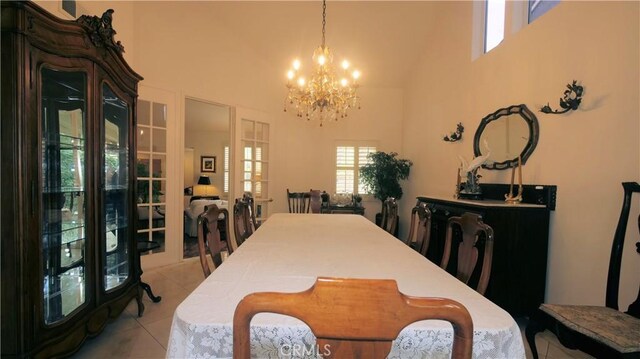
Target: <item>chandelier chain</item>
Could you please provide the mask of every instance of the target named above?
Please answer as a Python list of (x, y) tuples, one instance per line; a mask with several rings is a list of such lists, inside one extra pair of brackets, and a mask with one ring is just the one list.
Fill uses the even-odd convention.
[(323, 17), (322, 24), (322, 46), (324, 49), (325, 45), (325, 34), (326, 16), (326, 0), (323, 0), (323, 12), (322, 19)]

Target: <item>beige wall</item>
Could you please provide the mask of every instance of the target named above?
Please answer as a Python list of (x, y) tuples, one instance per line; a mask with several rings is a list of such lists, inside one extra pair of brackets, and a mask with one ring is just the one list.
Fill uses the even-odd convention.
[[(316, 123), (309, 123), (305, 120), (290, 116), (280, 116), (280, 130), (275, 137), (275, 170), (278, 174), (278, 180), (281, 185), (275, 187), (272, 191), (274, 198), (283, 200), (274, 204), (274, 209), (279, 212), (287, 212), (286, 189), (293, 191), (306, 191), (310, 189), (324, 190), (331, 194), (335, 192), (335, 146), (338, 141), (373, 141), (379, 150), (400, 152), (401, 148), (401, 135), (403, 98), (402, 91), (398, 89), (362, 88), (360, 92), (362, 99), (361, 110), (354, 110), (349, 113), (348, 118), (335, 123), (328, 123), (321, 127)], [(363, 202), (366, 218), (373, 219), (381, 206), (380, 201), (373, 199), (365, 200)]]
[[(184, 95), (228, 105), (255, 109), (268, 113), (272, 120), (270, 170), (270, 196), (275, 200), (271, 205), (272, 212), (287, 212), (286, 188), (304, 190), (315, 188), (333, 191), (333, 174), (334, 154), (331, 146), (338, 140), (373, 140), (379, 143), (381, 149), (399, 151), (401, 147), (402, 93), (401, 89), (361, 88), (362, 110), (350, 112), (348, 119), (322, 127), (297, 118), (290, 112), (284, 114), (282, 107), (286, 91), (284, 84), (283, 71), (262, 60), (262, 56), (246, 44), (223, 25), (231, 19), (225, 19), (224, 3), (174, 2), (140, 2), (135, 4), (136, 18), (135, 26), (136, 56), (133, 67), (145, 77), (145, 82)], [(380, 206), (374, 201), (367, 213), (368, 217), (372, 217)], [(177, 111), (183, 117), (184, 111)], [(178, 13), (190, 15), (182, 17)]]
[[(637, 181), (640, 175), (639, 126), (639, 2), (580, 2), (564, 1), (551, 11), (506, 40), (490, 53), (471, 62), (472, 2), (447, 2), (440, 5), (437, 25), (441, 35), (432, 39), (419, 66), (414, 69), (406, 90), (403, 153), (415, 162), (407, 192), (410, 198), (422, 194), (453, 195), (458, 154), (471, 158), (473, 136), (481, 118), (506, 105), (525, 103), (537, 115), (540, 125), (540, 140), (537, 148), (523, 169), (524, 183), (558, 185), (557, 207), (551, 218), (547, 282), (547, 298), (549, 302), (603, 304), (611, 242), (621, 207), (622, 181)], [(621, 303), (624, 309), (637, 294), (637, 275), (640, 271), (634, 244), (638, 241), (638, 226), (631, 220), (629, 226), (623, 268)], [(566, 83), (578, 79), (585, 87), (584, 103), (578, 111), (563, 115), (545, 115), (537, 110), (548, 102), (555, 108)], [(454, 144), (441, 141), (441, 135), (453, 130), (458, 121), (465, 123), (465, 140)], [(484, 171), (483, 182), (508, 182), (509, 171)], [(638, 197), (633, 202), (632, 220), (638, 216)], [(404, 217), (408, 216), (408, 208), (404, 208)]]
[[(224, 146), (229, 144), (229, 132), (215, 132), (190, 131), (185, 133), (185, 146), (194, 149), (194, 175), (192, 179), (193, 183), (196, 184), (200, 175), (207, 175), (211, 180), (212, 185), (216, 187), (216, 195), (224, 197), (223, 191), (224, 177)], [(201, 156), (216, 156), (216, 173), (201, 173)]]
[[(134, 57), (134, 34), (133, 30), (134, 18), (134, 6), (132, 1), (81, 1), (76, 2), (76, 12), (77, 16), (86, 15), (101, 17), (104, 12), (108, 9), (114, 9), (112, 26), (116, 31), (115, 39), (123, 44), (125, 51), (123, 55), (125, 59), (130, 65)], [(60, 0), (53, 1), (51, 0), (35, 0), (34, 2), (52, 14), (63, 19), (74, 20), (69, 14), (62, 10)]]

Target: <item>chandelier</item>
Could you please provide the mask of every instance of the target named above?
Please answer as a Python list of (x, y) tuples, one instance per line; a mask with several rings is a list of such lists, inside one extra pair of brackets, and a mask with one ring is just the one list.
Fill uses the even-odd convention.
[(285, 103), (285, 113), (288, 107), (295, 108), (298, 117), (309, 120), (318, 119), (321, 127), (324, 121), (336, 121), (347, 116), (348, 109), (355, 107), (360, 108), (359, 99), (356, 93), (358, 88), (358, 80), (361, 73), (357, 70), (350, 71), (350, 64), (347, 60), (343, 60), (338, 71), (333, 67), (333, 54), (325, 44), (326, 6), (327, 1), (323, 0), (322, 27), (322, 43), (314, 52), (312, 57), (315, 68), (313, 73), (309, 79), (300, 74), (301, 62), (297, 59), (293, 60), (292, 67), (287, 74), (287, 83), (288, 93)]

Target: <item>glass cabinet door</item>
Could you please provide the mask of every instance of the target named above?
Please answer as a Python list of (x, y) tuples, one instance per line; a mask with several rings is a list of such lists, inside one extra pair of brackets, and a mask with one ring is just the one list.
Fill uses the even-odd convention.
[(113, 289), (124, 283), (130, 275), (129, 250), (128, 246), (130, 232), (128, 228), (129, 194), (129, 108), (126, 102), (119, 98), (107, 84), (102, 84), (103, 132), (103, 159), (104, 167), (103, 178), (104, 188), (103, 227), (104, 231), (103, 240), (104, 281), (105, 290)]
[(87, 231), (85, 211), (86, 191), (85, 187), (86, 169), (86, 145), (85, 132), (87, 75), (83, 72), (67, 72), (42, 67), (41, 74), (41, 126), (42, 160), (41, 164), (42, 198), (41, 216), (42, 223), (43, 305), (44, 323), (52, 324), (63, 319), (86, 301), (86, 277), (85, 247)]

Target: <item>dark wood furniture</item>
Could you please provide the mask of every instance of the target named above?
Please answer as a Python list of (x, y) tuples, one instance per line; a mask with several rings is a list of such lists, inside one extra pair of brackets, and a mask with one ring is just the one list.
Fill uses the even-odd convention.
[(193, 202), (195, 200), (205, 199), (208, 200), (218, 200), (221, 198), (217, 195), (212, 195), (214, 196), (192, 196), (189, 201), (189, 202)]
[[(137, 242), (137, 248), (139, 255), (159, 248), (162, 246), (157, 241), (139, 240)], [(144, 282), (140, 279), (139, 285), (142, 290), (144, 290), (153, 303), (157, 303), (161, 301), (162, 297), (154, 295), (151, 287), (148, 283)], [(138, 310), (138, 316), (140, 317), (144, 314), (145, 307), (140, 294), (137, 298)], [(138, 260), (138, 272), (141, 277), (143, 273), (140, 260)]]
[(246, 202), (241, 199), (236, 201), (233, 208), (233, 212), (234, 232), (236, 244), (238, 247), (248, 238), (252, 235), (254, 231), (254, 227), (252, 221), (250, 209), (250, 205)]
[(1, 107), (1, 164), (2, 168), (1, 247), (1, 351), (3, 357), (58, 357), (71, 354), (90, 336), (95, 336), (125, 309), (129, 302), (140, 296), (135, 226), (137, 222), (135, 187), (137, 86), (141, 78), (126, 63), (122, 55), (123, 46), (114, 40), (115, 30), (111, 27), (113, 10), (108, 10), (101, 16), (82, 16), (77, 21), (59, 20), (32, 2), (2, 1), (1, 5), (1, 54), (2, 58)]
[[(450, 217), (448, 220), (443, 257), (441, 263), (441, 267), (446, 270), (452, 253), (457, 253), (457, 265), (455, 274), (457, 278), (466, 284), (470, 284), (470, 280), (473, 273), (479, 270), (477, 285), (473, 285), (479, 293), (484, 295), (490, 278), (493, 252), (493, 229), (484, 223), (479, 215), (467, 212), (458, 217)], [(454, 225), (461, 231), (461, 238), (460, 242), (454, 241), (453, 234)], [(482, 264), (480, 268), (476, 268), (478, 263)]]
[(319, 277), (310, 289), (297, 293), (280, 293), (266, 292), (250, 294), (241, 300), (235, 310), (233, 324), (233, 358), (238, 359), (250, 358), (250, 322), (254, 315), (263, 312), (276, 313), (295, 317), (305, 322), (317, 338), (316, 344), (320, 355), (326, 358), (386, 358), (390, 351), (393, 341), (404, 327), (414, 322), (429, 319), (445, 320), (452, 323), (454, 331), (452, 354), (453, 359), (472, 358), (473, 324), (470, 314), (463, 305), (451, 299), (410, 297), (400, 293), (395, 280), (348, 279)]
[(241, 200), (248, 204), (250, 213), (251, 222), (253, 226), (252, 230), (254, 231), (258, 229), (261, 223), (258, 223), (256, 218), (255, 207), (255, 202), (253, 197), (252, 196), (251, 192), (244, 192)]
[[(228, 239), (224, 242), (221, 238), (221, 234), (217, 224), (221, 221), (225, 222), (225, 228), (228, 228), (228, 210), (219, 208), (215, 204), (207, 206), (205, 212), (198, 217), (198, 224), (197, 235), (199, 252), (199, 256), (205, 278), (209, 276), (212, 272), (207, 259), (207, 252), (211, 257), (215, 268), (219, 266), (222, 262), (222, 251), (226, 250), (230, 256), (233, 251), (233, 247)], [(219, 219), (222, 213), (223, 219)]]
[(290, 192), (288, 188), (287, 193), (289, 213), (309, 213), (310, 207), (310, 192)]
[(327, 204), (321, 208), (321, 213), (326, 214), (352, 214), (365, 215), (365, 208), (361, 206), (349, 205)]
[(321, 195), (321, 191), (319, 190), (313, 190), (311, 189), (309, 193), (310, 193), (310, 209), (311, 213), (321, 213), (322, 201)]
[(396, 200), (392, 197), (388, 197), (383, 203), (381, 220), (380, 225), (381, 228), (392, 235), (396, 235), (396, 231), (398, 223), (398, 206)]
[[(509, 185), (482, 184), (482, 190), (486, 200), (461, 200), (431, 196), (418, 197), (418, 204), (425, 202), (432, 214), (431, 235), (430, 243), (426, 257), (439, 266), (443, 257), (448, 219), (453, 216), (459, 216), (467, 212), (480, 215), (485, 223), (492, 227), (494, 232), (494, 240), (492, 273), (484, 296), (500, 306), (514, 316), (527, 316), (533, 313), (544, 300), (546, 277), (550, 210), (555, 209), (555, 186), (547, 186), (525, 185), (523, 195), (525, 204), (509, 205), (504, 202), (504, 194), (508, 192)], [(457, 267), (457, 258), (452, 257), (446, 270), (454, 275)], [(460, 238), (460, 231), (454, 228), (453, 234), (454, 238)], [(479, 273), (472, 274), (471, 282), (477, 282)]]
[[(630, 305), (627, 312), (623, 313), (618, 310), (618, 297), (621, 265), (626, 231), (631, 205), (632, 194), (640, 192), (640, 185), (635, 182), (626, 182), (622, 184), (624, 191), (624, 196), (622, 208), (614, 236), (610, 259), (605, 302), (605, 306), (564, 305), (542, 304), (537, 312), (531, 318), (526, 330), (526, 337), (532, 352), (534, 359), (538, 358), (535, 342), (536, 333), (548, 329), (555, 333), (561, 343), (568, 348), (577, 349), (599, 358), (640, 358), (640, 291), (634, 303)], [(636, 245), (638, 253), (640, 253), (640, 241)], [(640, 216), (637, 223), (640, 230)]]
[(413, 248), (424, 256), (426, 256), (430, 241), (431, 221), (431, 213), (427, 207), (426, 203), (422, 202), (413, 208), (411, 213), (410, 228), (409, 234), (405, 243), (406, 244)]

